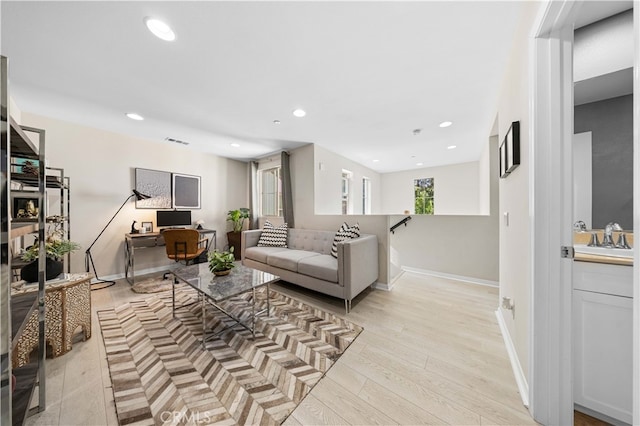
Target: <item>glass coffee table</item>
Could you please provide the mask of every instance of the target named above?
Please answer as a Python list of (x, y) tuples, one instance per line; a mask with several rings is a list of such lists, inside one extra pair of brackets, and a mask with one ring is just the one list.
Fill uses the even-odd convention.
[[(230, 274), (223, 276), (217, 276), (210, 272), (207, 263), (201, 263), (174, 269), (170, 273), (179, 281), (187, 284), (197, 291), (202, 307), (202, 320), (203, 334), (202, 343), (203, 347), (207, 341), (233, 326), (240, 325), (250, 331), (255, 339), (255, 329), (256, 317), (265, 313), (268, 317), (270, 312), (269, 293), (269, 285), (281, 278), (272, 274), (244, 266), (239, 263), (232, 269)], [(250, 325), (224, 309), (219, 303), (249, 291), (252, 291)], [(207, 332), (205, 311), (208, 303), (233, 320), (234, 324), (216, 332)], [(256, 312), (256, 289), (266, 286), (267, 294), (267, 307)], [(175, 303), (175, 284), (172, 289), (172, 306), (174, 317), (176, 308)]]

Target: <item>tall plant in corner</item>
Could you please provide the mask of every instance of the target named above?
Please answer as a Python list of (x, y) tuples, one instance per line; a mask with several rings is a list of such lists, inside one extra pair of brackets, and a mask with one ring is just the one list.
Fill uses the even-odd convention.
[(230, 248), (233, 247), (235, 253), (240, 254), (241, 252), (241, 234), (244, 223), (244, 221), (250, 217), (250, 210), (247, 208), (241, 208), (237, 209), (228, 211), (227, 220), (228, 221), (232, 222), (232, 230), (227, 233)]

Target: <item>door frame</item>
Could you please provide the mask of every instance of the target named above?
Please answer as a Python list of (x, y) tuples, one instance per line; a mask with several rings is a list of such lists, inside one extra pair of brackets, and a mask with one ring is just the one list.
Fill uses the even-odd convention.
[[(573, 91), (572, 50), (574, 21), (582, 1), (549, 1), (539, 15), (530, 42), (531, 76), (530, 99), (532, 99), (530, 140), (534, 141), (529, 147), (531, 161), (529, 187), (531, 227), (531, 313), (529, 382), (530, 386), (530, 411), (535, 420), (543, 424), (573, 424), (573, 389), (572, 334), (571, 259), (560, 258), (560, 246), (572, 246), (572, 196), (572, 164), (571, 140), (573, 133)], [(640, 424), (640, 254), (637, 249), (634, 254), (634, 293), (633, 424)], [(634, 232), (640, 229), (640, 137), (638, 128), (640, 123), (640, 96), (634, 96)], [(634, 31), (634, 94), (640, 93), (640, 31)], [(640, 28), (640, 5), (634, 1), (634, 29)]]
[[(634, 81), (633, 112), (633, 132), (634, 164), (633, 180), (634, 194), (634, 234), (640, 231), (640, 1), (634, 0), (634, 7), (634, 66), (633, 77)], [(633, 346), (634, 350), (633, 359), (633, 424), (640, 424), (640, 251), (636, 249), (634, 253), (634, 285), (633, 316), (634, 320), (633, 331)]]

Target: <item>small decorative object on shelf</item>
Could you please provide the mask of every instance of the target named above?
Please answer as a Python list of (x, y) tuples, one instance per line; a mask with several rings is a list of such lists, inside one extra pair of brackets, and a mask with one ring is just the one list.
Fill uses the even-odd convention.
[(20, 219), (37, 219), (39, 214), (38, 198), (29, 197), (17, 197), (17, 196), (13, 198), (13, 207), (14, 217)]
[(201, 230), (203, 229), (204, 221), (205, 220), (200, 220), (196, 221), (196, 226), (197, 224), (196, 228), (197, 230)]
[(37, 161), (34, 161), (26, 160), (23, 164), (21, 169), (22, 173), (32, 175), (37, 177), (39, 173), (39, 167), (37, 163)]
[(222, 251), (222, 252), (215, 250), (209, 253), (208, 257), (209, 265), (209, 270), (215, 275), (220, 276), (229, 274), (232, 268), (235, 267), (235, 257), (233, 253), (234, 250), (232, 246), (228, 251)]
[(135, 228), (135, 224), (138, 222), (134, 220), (132, 223), (130, 233), (132, 234), (136, 234), (140, 231)]
[(141, 227), (140, 231), (146, 233), (152, 233), (153, 231), (153, 224), (152, 222), (144, 221), (141, 223)]

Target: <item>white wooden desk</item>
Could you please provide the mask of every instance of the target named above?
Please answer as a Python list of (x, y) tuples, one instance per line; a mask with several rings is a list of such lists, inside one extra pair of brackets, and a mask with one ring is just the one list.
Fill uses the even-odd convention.
[[(124, 250), (125, 268), (125, 279), (131, 284), (135, 284), (135, 253), (137, 250), (158, 247), (164, 248), (165, 244), (164, 239), (161, 232), (152, 232), (150, 233), (139, 233), (133, 234), (129, 233), (125, 234)], [(206, 252), (208, 252), (211, 247), (215, 250), (217, 246), (217, 237), (216, 230), (206, 229), (197, 229), (201, 235), (212, 235), (207, 243)], [(211, 239), (213, 239), (213, 245), (211, 245)]]

